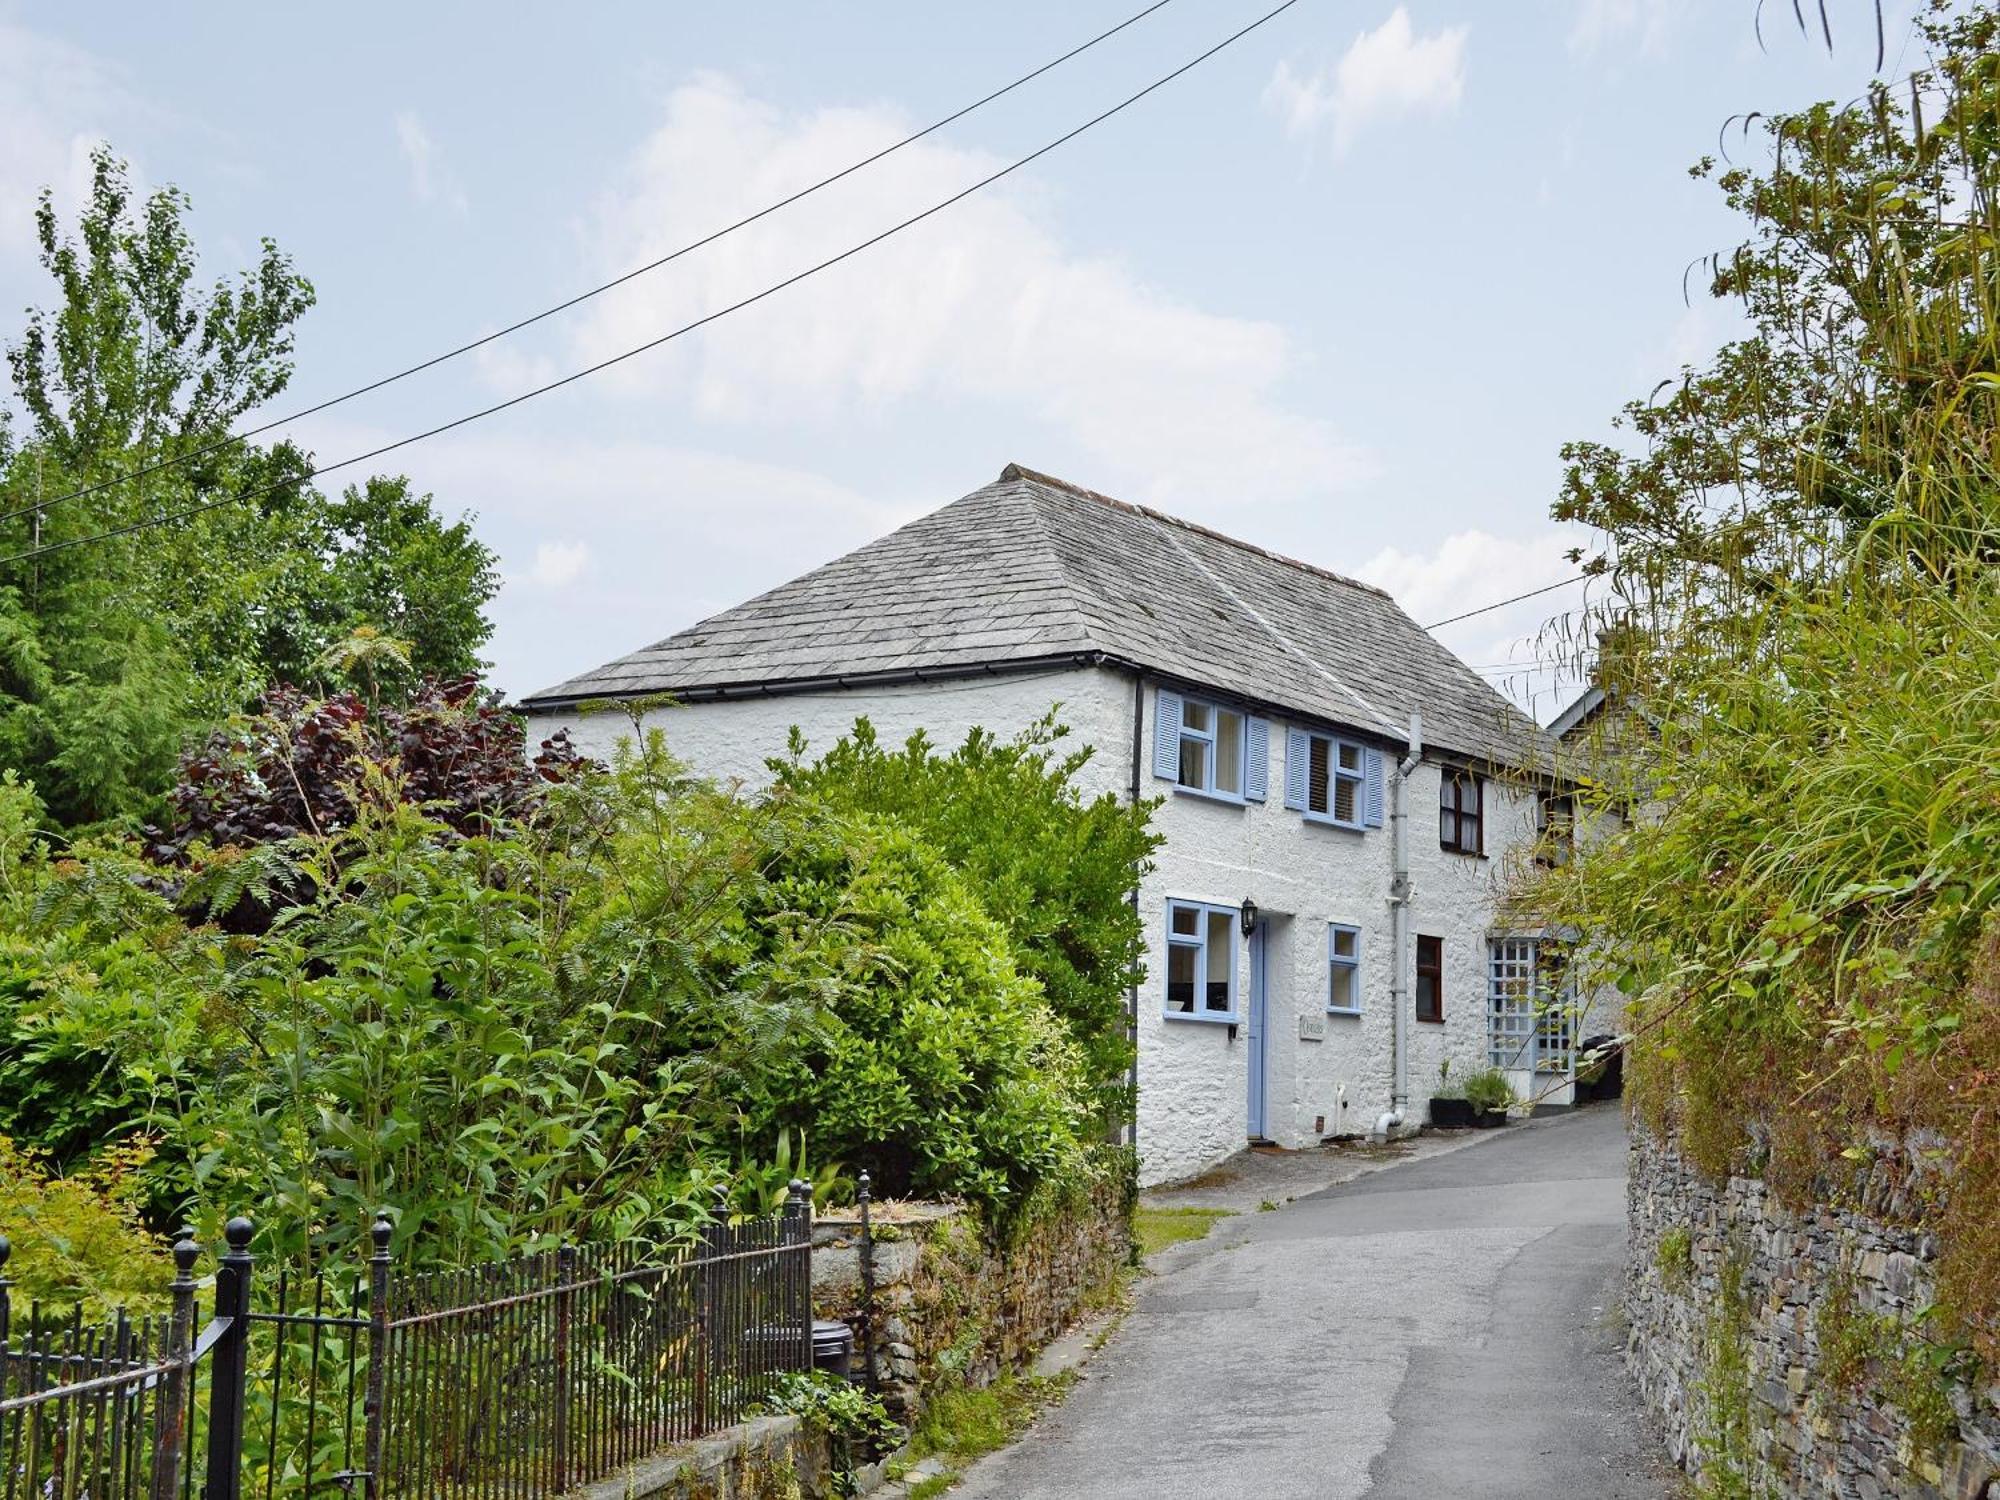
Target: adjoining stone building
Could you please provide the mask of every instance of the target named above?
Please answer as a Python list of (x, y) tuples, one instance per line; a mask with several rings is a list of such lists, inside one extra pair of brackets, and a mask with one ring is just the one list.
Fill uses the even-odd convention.
[(1568, 1103), (1577, 1020), (1552, 999), (1561, 986), (1557, 944), (1505, 925), (1496, 900), (1508, 860), (1531, 857), (1544, 824), (1566, 810), (1547, 778), (1551, 741), (1378, 589), (1171, 517), (1010, 465), (997, 481), (781, 587), (524, 701), (540, 732), (567, 727), (582, 750), (607, 755), (629, 721), (584, 704), (671, 694), (676, 706), (646, 711), (678, 756), (702, 774), (760, 784), (794, 726), (824, 749), (866, 714), (886, 742), (920, 729), (947, 748), (976, 725), (1007, 735), (1060, 706), (1062, 719), (1093, 752), (1085, 790), (1164, 800), (1156, 818), (1166, 840), (1140, 891), (1149, 977), (1133, 997), (1142, 1180), (1191, 1176), (1257, 1139), (1288, 1146), (1419, 1125), (1445, 1063), (1455, 1079), (1492, 1064), (1508, 1069), (1520, 1097)]

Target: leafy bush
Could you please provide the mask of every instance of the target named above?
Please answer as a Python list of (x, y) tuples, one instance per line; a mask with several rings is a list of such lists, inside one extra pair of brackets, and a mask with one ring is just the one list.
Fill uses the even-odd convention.
[(903, 1438), (903, 1430), (890, 1418), (880, 1399), (842, 1377), (816, 1371), (783, 1375), (763, 1404), (768, 1411), (798, 1415), (807, 1425), (830, 1438), (834, 1449), (834, 1480), (838, 1494), (855, 1494), (855, 1468), (893, 1452)]
[(146, 1232), (137, 1216), (141, 1174), (152, 1149), (143, 1138), (105, 1151), (88, 1168), (69, 1177), (58, 1176), (40, 1159), (0, 1134), (0, 1221), (11, 1233), (12, 1251), (0, 1272), (14, 1281), (15, 1306), (24, 1314), (37, 1302), (46, 1316), (58, 1319), (79, 1311), (86, 1325), (107, 1320), (121, 1308), (139, 1312), (161, 1309), (174, 1272), (162, 1239)]
[(805, 939), (786, 960), (787, 968), (821, 986), (823, 1014), (788, 1062), (759, 1078), (756, 1095), (738, 1106), (753, 1134), (767, 1138), (779, 1124), (808, 1126), (820, 1151), (872, 1173), (881, 1193), (963, 1196), (1003, 1211), (1038, 1183), (1077, 1172), (1087, 1105), (1076, 1045), (1056, 1022), (1035, 982), (1017, 970), (1004, 931), (983, 913), (960, 877), (912, 833), (864, 818), (842, 817), (839, 838), (800, 849), (781, 862), (748, 910), (763, 942)]
[[(1000, 1221), (1040, 1195), (1082, 1182), (1088, 1100), (1073, 1043), (959, 875), (911, 832), (792, 793), (747, 800), (687, 775), (649, 735), (604, 767), (571, 761), (553, 782), (518, 768), (492, 801), (421, 795), (352, 707), (302, 701), (261, 744), (276, 758), (303, 744), (313, 767), (290, 803), (255, 801), (259, 775), (229, 770), (209, 828), (278, 832), (320, 796), (326, 825), (240, 849), (190, 838), (170, 880), (132, 845), (98, 842), (52, 860), (26, 789), (0, 781), (0, 1119), (63, 1171), (86, 1168), (98, 1142), (145, 1130), (158, 1146), (140, 1174), (156, 1229), (188, 1212), (211, 1234), (229, 1210), (253, 1209), (263, 1252), (299, 1266), (353, 1253), (378, 1206), (393, 1210), (405, 1265), (465, 1264), (547, 1244), (554, 1236), (670, 1242), (707, 1214), (715, 1186), (732, 1183), (739, 1212), (766, 1209), (813, 1147), (822, 1197), (866, 1166), (885, 1192), (919, 1191), (979, 1201)], [(447, 702), (447, 744), (471, 743), (475, 770), (494, 760), (480, 711)], [(249, 899), (260, 915), (227, 931), (201, 914), (238, 911)], [(447, 777), (424, 752), (411, 757), (421, 776)]]
[(168, 795), (171, 832), (152, 834), (151, 854), (163, 863), (181, 863), (193, 845), (249, 847), (345, 829), (356, 814), (365, 769), (391, 770), (398, 793), (459, 834), (483, 833), (530, 810), (547, 784), (572, 772), (579, 762), (564, 730), (545, 743), (531, 761), (526, 754), (522, 721), (496, 704), (471, 676), (421, 683), (408, 704), (376, 709), (351, 690), (316, 699), (283, 684), (266, 692), (254, 712), (213, 731), (203, 745), (181, 756), (178, 780)]
[(1011, 938), (1019, 969), (1037, 981), (1080, 1049), (1081, 1064), (1105, 1118), (1123, 1118), (1123, 1088), (1132, 1056), (1126, 1013), (1130, 987), (1142, 977), (1144, 937), (1131, 896), (1162, 837), (1150, 827), (1151, 803), (1131, 804), (1109, 795), (1086, 799), (1075, 782), (1093, 752), (1061, 750), (1068, 731), (1052, 713), (1011, 741), (974, 728), (959, 749), (940, 755), (920, 730), (897, 749), (884, 749), (867, 718), (813, 763), (804, 762), (805, 744), (795, 735), (790, 759), (772, 763), (780, 786), (832, 807), (888, 818), (911, 830), (945, 856)]
[(1466, 1077), (1462, 1085), (1461, 1096), (1479, 1111), (1503, 1111), (1516, 1102), (1514, 1091), (1502, 1070), (1489, 1068)]

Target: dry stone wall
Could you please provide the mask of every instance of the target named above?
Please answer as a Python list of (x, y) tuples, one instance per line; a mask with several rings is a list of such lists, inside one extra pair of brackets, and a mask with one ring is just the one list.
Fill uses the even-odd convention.
[(2000, 1371), (1980, 1375), (1930, 1337), (1936, 1243), (1915, 1221), (1910, 1185), (1922, 1166), (1886, 1143), (1841, 1199), (1796, 1212), (1780, 1203), (1761, 1178), (1737, 1176), (1720, 1185), (1704, 1180), (1673, 1147), (1634, 1121), (1629, 1174), (1630, 1248), (1626, 1302), (1630, 1359), (1647, 1403), (1664, 1424), (1670, 1449), (1706, 1493), (1732, 1497), (1825, 1497), (1829, 1500), (2000, 1500)]
[(920, 1413), (926, 1393), (942, 1386), (985, 1387), (1002, 1373), (1022, 1366), (1085, 1311), (1110, 1299), (1131, 1256), (1129, 1187), (1112, 1173), (1071, 1208), (1038, 1219), (1007, 1244), (995, 1243), (973, 1211), (949, 1204), (890, 1205), (874, 1228), (873, 1271), (875, 1289), (873, 1331), (863, 1327), (859, 1220), (843, 1217), (817, 1221), (813, 1257), (814, 1299), (819, 1316), (844, 1318), (854, 1330), (858, 1370), (865, 1335), (871, 1335), (877, 1386), (891, 1415), (907, 1423)]

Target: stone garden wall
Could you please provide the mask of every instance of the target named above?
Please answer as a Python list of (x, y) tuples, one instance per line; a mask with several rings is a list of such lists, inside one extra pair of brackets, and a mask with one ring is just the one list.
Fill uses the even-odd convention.
[(1963, 1367), (1920, 1336), (1918, 1321), (1933, 1299), (1935, 1241), (1915, 1226), (1908, 1194), (1914, 1164), (1885, 1143), (1844, 1201), (1795, 1212), (1780, 1204), (1760, 1178), (1734, 1177), (1718, 1187), (1634, 1121), (1629, 1176), (1630, 1252), (1626, 1301), (1630, 1359), (1647, 1402), (1664, 1424), (1671, 1451), (1709, 1493), (1728, 1496), (1857, 1497), (1861, 1500), (2000, 1500), (2000, 1371), (1968, 1385)]
[[(939, 1204), (884, 1204), (874, 1226), (874, 1361), (879, 1391), (892, 1416), (907, 1423), (919, 1413), (926, 1393), (943, 1385), (986, 1386), (1004, 1372), (1020, 1367), (1088, 1310), (1109, 1301), (1131, 1256), (1129, 1187), (1122, 1181), (1106, 1180), (1072, 1208), (1040, 1219), (1007, 1244), (996, 1244), (972, 1210)], [(859, 1220), (842, 1215), (816, 1221), (812, 1279), (817, 1315), (844, 1319), (854, 1328), (857, 1371), (863, 1346)]]
[(825, 1500), (841, 1491), (835, 1481), (828, 1439), (792, 1415), (758, 1417), (700, 1440), (664, 1451), (574, 1492), (574, 1500)]

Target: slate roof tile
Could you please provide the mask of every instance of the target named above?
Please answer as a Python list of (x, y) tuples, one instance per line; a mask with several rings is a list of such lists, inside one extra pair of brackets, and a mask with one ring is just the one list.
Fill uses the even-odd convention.
[(1422, 710), (1426, 743), (1497, 764), (1540, 764), (1550, 748), (1541, 731), (1378, 589), (1189, 523), (1010, 465), (998, 480), (847, 555), (729, 610), (524, 701), (529, 710), (596, 697), (785, 683), (887, 672), (1097, 654), (1396, 742), (1413, 708)]

